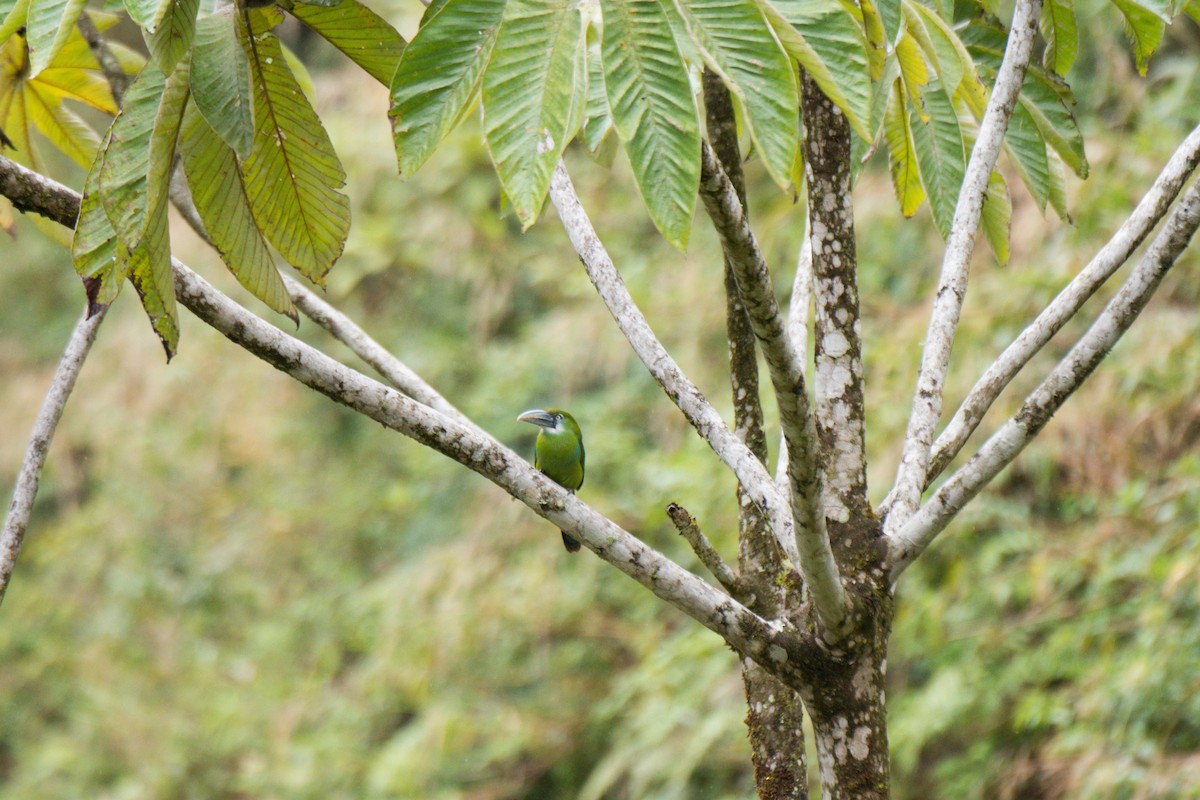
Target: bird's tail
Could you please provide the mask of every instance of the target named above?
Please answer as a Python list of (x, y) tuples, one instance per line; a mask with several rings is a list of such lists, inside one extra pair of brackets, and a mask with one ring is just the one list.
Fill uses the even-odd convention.
[(560, 531), (561, 533), (564, 545), (567, 551), (572, 553), (577, 552), (581, 549), (581, 544), (579, 542), (564, 531)]

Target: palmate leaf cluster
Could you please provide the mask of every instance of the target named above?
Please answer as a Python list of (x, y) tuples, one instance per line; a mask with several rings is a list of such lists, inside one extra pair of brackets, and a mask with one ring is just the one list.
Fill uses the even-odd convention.
[[(559, 156), (576, 136), (602, 160), (622, 145), (651, 218), (670, 243), (685, 247), (696, 202), (702, 129), (697, 98), (700, 70), (711, 69), (731, 91), (748, 150), (783, 191), (796, 194), (803, 181), (798, 67), (843, 111), (854, 136), (855, 168), (876, 151), (885, 152), (900, 210), (910, 216), (927, 201), (940, 234), (948, 235), (965, 166), (1008, 36), (990, 0), (433, 0), (411, 44), (358, 0), (217, 3), (212, 0), (124, 0), (128, 15), (142, 28), (149, 58), (109, 44), (125, 70), (138, 73), (118, 115), (102, 138), (62, 104), (65, 97), (113, 114), (116, 107), (76, 22), (84, 10), (82, 0), (0, 0), (0, 123), (28, 164), (39, 167), (30, 134), (34, 128), (81, 164), (90, 165), (72, 253), (93, 309), (110, 304), (129, 278), (170, 356), (178, 344), (167, 215), (168, 184), (179, 160), (209, 237), (237, 280), (272, 309), (294, 317), (296, 313), (275, 265), (274, 252), (319, 285), (341, 253), (350, 227), (344, 170), (306, 94), (303, 69), (271, 31), (287, 12), (322, 36), (391, 90), (390, 116), (400, 173), (407, 178), (424, 163), (454, 126), (477, 107), (482, 111), (485, 142), (507, 199), (524, 227), (538, 219)], [(1066, 219), (1066, 171), (1085, 178), (1089, 169), (1065, 77), (1079, 50), (1074, 0), (1045, 0), (1041, 23), (1042, 64), (1030, 66), (1004, 146), (1014, 170), (1043, 211), (1049, 206)], [(1181, 13), (1200, 18), (1200, 0), (1114, 0), (1141, 71), (1162, 40), (1166, 24)], [(984, 232), (1001, 262), (1007, 260), (1011, 190), (998, 170), (991, 175), (983, 215)], [(7, 224), (12, 210), (0, 208), (0, 224)]]

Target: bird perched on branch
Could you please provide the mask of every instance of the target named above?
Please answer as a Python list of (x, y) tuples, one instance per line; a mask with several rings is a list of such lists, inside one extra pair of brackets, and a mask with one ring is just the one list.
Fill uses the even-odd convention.
[[(584, 480), (585, 454), (581, 429), (570, 413), (556, 408), (528, 410), (516, 419), (539, 426), (539, 431), (536, 439), (534, 466), (554, 482), (573, 493), (580, 488)], [(579, 542), (562, 530), (563, 543), (569, 552), (577, 552), (581, 546)]]

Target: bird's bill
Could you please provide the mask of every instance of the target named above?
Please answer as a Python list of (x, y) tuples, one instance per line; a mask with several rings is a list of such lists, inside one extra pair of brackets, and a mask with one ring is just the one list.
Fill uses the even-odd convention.
[(517, 417), (517, 421), (527, 422), (541, 427), (550, 428), (556, 427), (556, 421), (553, 415), (546, 411), (541, 409), (534, 409), (525, 412)]

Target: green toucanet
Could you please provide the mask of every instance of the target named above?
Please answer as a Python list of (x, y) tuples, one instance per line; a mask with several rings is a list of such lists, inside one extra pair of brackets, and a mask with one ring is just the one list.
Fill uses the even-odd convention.
[[(581, 430), (572, 415), (560, 409), (550, 408), (526, 411), (518, 417), (518, 421), (528, 422), (540, 427), (535, 444), (534, 466), (552, 480), (571, 492), (578, 490), (584, 481), (585, 454)], [(562, 538), (568, 552), (577, 552), (582, 545), (563, 530)]]

